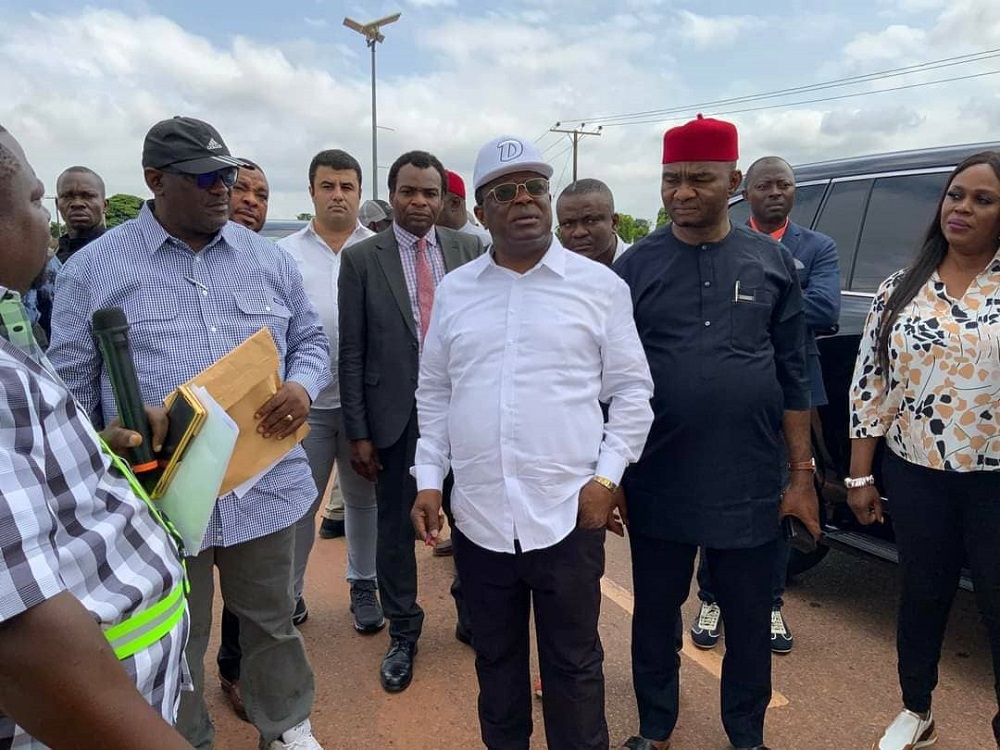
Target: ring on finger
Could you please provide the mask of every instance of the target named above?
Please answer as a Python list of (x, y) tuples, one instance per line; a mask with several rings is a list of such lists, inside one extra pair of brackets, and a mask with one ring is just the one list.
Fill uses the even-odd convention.
[(291, 414), (287, 414), (284, 418), (285, 420), (289, 422), (293, 422), (295, 417)]

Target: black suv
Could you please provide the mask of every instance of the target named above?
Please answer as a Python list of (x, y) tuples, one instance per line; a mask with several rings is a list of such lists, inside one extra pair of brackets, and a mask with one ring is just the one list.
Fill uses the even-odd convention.
[[(967, 156), (983, 150), (1000, 150), (1000, 143), (983, 143), (950, 147), (889, 153), (803, 165), (794, 168), (797, 186), (792, 221), (831, 236), (836, 242), (840, 259), (842, 307), (838, 330), (821, 333), (818, 343), (829, 405), (819, 408), (818, 423), (814, 423), (814, 440), (819, 479), (822, 486), (821, 507), (826, 541), (811, 556), (793, 552), (788, 573), (797, 574), (817, 564), (832, 545), (859, 550), (894, 562), (898, 561), (891, 523), (891, 498), (887, 506), (889, 521), (883, 526), (861, 526), (847, 505), (843, 478), (848, 475), (850, 452), (848, 432), (849, 387), (862, 331), (874, 292), (883, 279), (909, 263), (932, 217), (950, 172)], [(749, 216), (749, 206), (740, 196), (730, 202), (732, 221), (744, 224)], [(968, 575), (963, 575), (963, 588), (972, 588)]]

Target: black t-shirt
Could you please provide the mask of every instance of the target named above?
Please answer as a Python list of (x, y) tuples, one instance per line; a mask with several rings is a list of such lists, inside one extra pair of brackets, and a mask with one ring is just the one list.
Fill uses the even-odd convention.
[(737, 225), (721, 242), (691, 247), (675, 238), (668, 224), (637, 244), (613, 266), (631, 288), (637, 328), (646, 352), (654, 383), (654, 421), (641, 459), (628, 470), (625, 481), (631, 527), (635, 533), (718, 548), (753, 547), (777, 537), (777, 511), (782, 479), (783, 451), (781, 421), (784, 409), (805, 410), (810, 407), (810, 388), (806, 364), (806, 332), (801, 291), (791, 253), (771, 238)]

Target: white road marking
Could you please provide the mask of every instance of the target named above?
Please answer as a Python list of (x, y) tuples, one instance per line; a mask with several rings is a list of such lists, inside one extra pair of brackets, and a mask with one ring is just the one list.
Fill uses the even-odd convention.
[[(716, 650), (706, 650), (698, 649), (690, 640), (690, 635), (685, 632), (682, 654), (717, 679), (721, 679), (722, 657)], [(606, 577), (601, 578), (601, 588), (604, 596), (631, 616), (634, 608), (634, 600), (632, 595), (628, 590)], [(769, 708), (780, 708), (788, 705), (789, 701), (785, 696), (773, 689)]]

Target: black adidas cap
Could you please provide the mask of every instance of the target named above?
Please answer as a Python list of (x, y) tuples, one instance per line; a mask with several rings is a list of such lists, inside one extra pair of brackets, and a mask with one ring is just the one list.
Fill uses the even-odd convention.
[(160, 168), (169, 167), (190, 174), (208, 173), (222, 168), (248, 166), (247, 162), (232, 156), (218, 131), (206, 122), (190, 117), (177, 116), (157, 123), (149, 130), (144, 141), (142, 159), (142, 167)]

